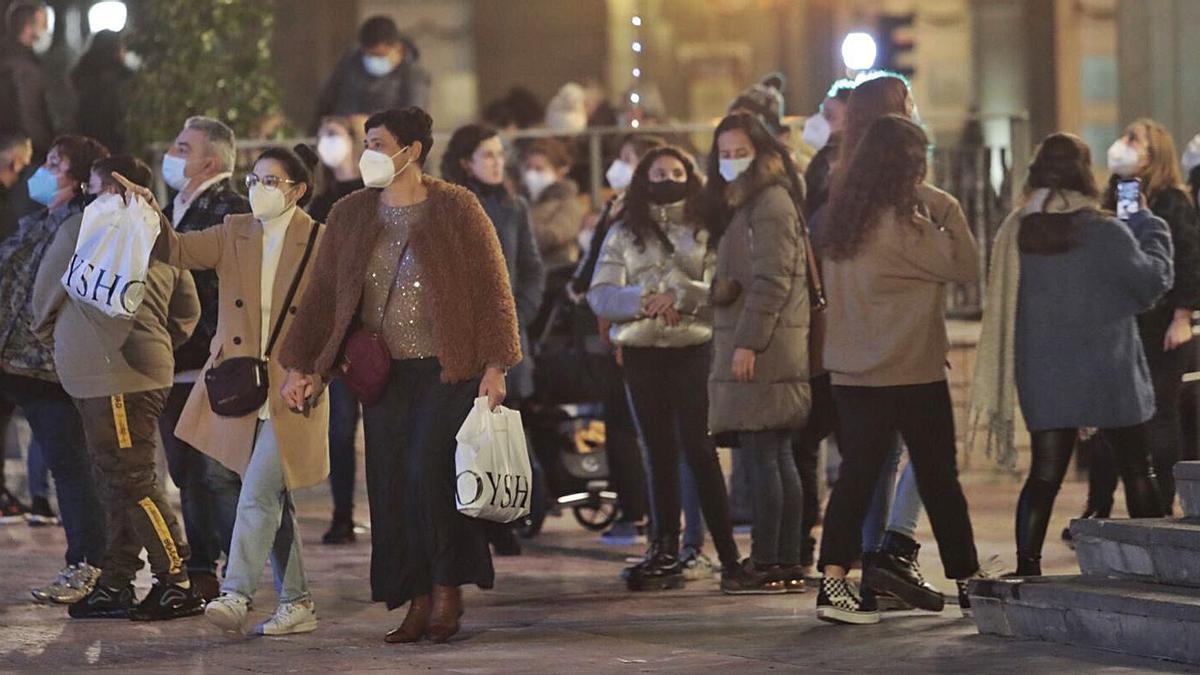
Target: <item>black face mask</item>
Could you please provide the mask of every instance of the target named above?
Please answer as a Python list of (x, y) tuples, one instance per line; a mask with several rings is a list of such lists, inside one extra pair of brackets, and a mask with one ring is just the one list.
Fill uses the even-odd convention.
[(669, 180), (658, 182), (650, 182), (648, 186), (648, 194), (651, 201), (656, 204), (661, 205), (672, 204), (681, 201), (687, 197), (688, 189), (688, 183)]

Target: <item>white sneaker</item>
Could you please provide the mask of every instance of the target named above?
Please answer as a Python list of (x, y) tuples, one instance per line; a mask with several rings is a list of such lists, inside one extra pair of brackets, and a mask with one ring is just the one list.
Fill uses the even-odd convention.
[(683, 575), (685, 580), (693, 581), (712, 578), (716, 573), (715, 567), (710, 559), (705, 554), (690, 548), (685, 548), (680, 557), (681, 563), (683, 567)]
[(240, 594), (232, 593), (225, 593), (210, 602), (205, 607), (205, 616), (211, 623), (225, 631), (241, 633), (249, 608), (249, 600)]
[(818, 619), (828, 622), (862, 625), (879, 623), (880, 617), (878, 609), (865, 605), (848, 580), (841, 578), (824, 577), (821, 581), (816, 606)]
[(78, 563), (63, 568), (54, 581), (43, 587), (30, 589), (32, 595), (37, 602), (61, 604), (73, 604), (81, 600), (89, 594), (95, 586), (99, 578), (101, 570), (86, 563)]
[(258, 635), (273, 636), (313, 632), (317, 627), (317, 617), (312, 599), (299, 602), (282, 603), (278, 606), (273, 616), (258, 626), (256, 631)]

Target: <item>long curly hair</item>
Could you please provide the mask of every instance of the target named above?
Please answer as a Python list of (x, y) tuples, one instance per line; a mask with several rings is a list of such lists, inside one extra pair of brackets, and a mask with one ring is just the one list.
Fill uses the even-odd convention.
[(921, 128), (903, 115), (886, 115), (873, 122), (847, 164), (838, 169), (849, 179), (836, 184), (830, 198), (828, 226), (822, 228), (818, 246), (829, 260), (847, 260), (858, 256), (869, 237), (880, 224), (880, 216), (889, 209), (900, 215), (913, 213), (917, 205), (917, 187), (926, 175), (926, 148), (929, 140)]
[(684, 165), (687, 177), (687, 194), (684, 205), (684, 221), (698, 230), (703, 225), (703, 213), (702, 198), (704, 183), (694, 164), (692, 157), (684, 150), (675, 146), (656, 147), (646, 153), (638, 163), (625, 196), (624, 225), (632, 235), (636, 246), (644, 251), (646, 239), (656, 240), (670, 253), (674, 248), (666, 234), (651, 218), (650, 184), (649, 173), (652, 166), (661, 157), (667, 156), (676, 158)]

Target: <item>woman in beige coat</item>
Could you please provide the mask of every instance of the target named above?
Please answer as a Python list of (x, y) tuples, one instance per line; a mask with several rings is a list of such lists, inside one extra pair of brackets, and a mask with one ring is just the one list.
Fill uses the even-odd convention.
[[(188, 269), (216, 269), (220, 280), (218, 325), (210, 356), (201, 374), (201, 382), (211, 369), (236, 356), (267, 360), (268, 400), (258, 411), (240, 416), (222, 416), (213, 410), (206, 386), (195, 386), (175, 431), (178, 437), (243, 476), (229, 560), (220, 597), (210, 602), (204, 613), (213, 623), (227, 630), (240, 632), (263, 565), (270, 558), (280, 602), (274, 616), (256, 628), (259, 635), (280, 635), (315, 630), (317, 622), (304, 571), (291, 491), (321, 483), (328, 474), (328, 406), (320, 396), (311, 397), (301, 413), (290, 409), (279, 393), (286, 373), (267, 352), (277, 351), (293, 326), (292, 317), (310, 279), (323, 229), (301, 209), (312, 192), (311, 168), (316, 159), (310, 148), (296, 147), (307, 159), (283, 148), (272, 148), (261, 154), (246, 180), (253, 214), (229, 215), (221, 225), (196, 232), (176, 233), (164, 218), (154, 256), (168, 264)], [(286, 296), (298, 276), (297, 287), (289, 303)], [(280, 325), (273, 347), (269, 336)]]
[(810, 407), (808, 336), (810, 308), (799, 207), (803, 188), (787, 152), (752, 114), (736, 114), (726, 117), (716, 129), (709, 164), (709, 229), (717, 243), (717, 265), (713, 290), (714, 318), (714, 357), (709, 378), (710, 409), (709, 424), (713, 433), (736, 432), (741, 451), (747, 455), (755, 498), (751, 557), (745, 564), (747, 585), (722, 588), (728, 593), (764, 593), (803, 589), (801, 555), (802, 488), (791, 448), (791, 435), (805, 425)]

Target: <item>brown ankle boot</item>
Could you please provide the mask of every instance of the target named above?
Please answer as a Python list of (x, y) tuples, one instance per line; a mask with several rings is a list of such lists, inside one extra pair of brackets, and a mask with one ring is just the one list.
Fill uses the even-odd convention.
[(462, 592), (458, 586), (450, 586), (434, 585), (432, 595), (432, 609), (426, 633), (433, 642), (445, 642), (459, 632), (461, 626), (460, 619), (463, 614)]
[(424, 636), (429, 625), (432, 603), (429, 595), (415, 597), (410, 601), (408, 611), (401, 625), (397, 628), (387, 633), (384, 639), (386, 643), (412, 643), (420, 641)]

